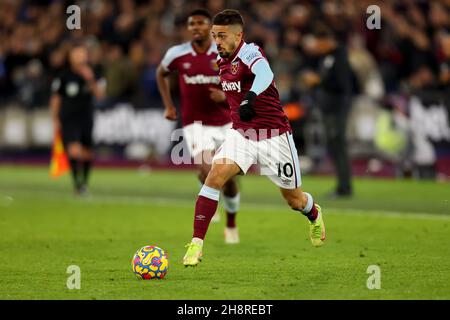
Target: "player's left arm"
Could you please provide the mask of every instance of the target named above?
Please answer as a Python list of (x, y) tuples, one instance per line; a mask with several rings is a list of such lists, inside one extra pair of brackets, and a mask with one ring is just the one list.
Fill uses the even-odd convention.
[(249, 121), (255, 117), (256, 113), (253, 107), (254, 102), (256, 99), (256, 97), (267, 89), (273, 81), (274, 75), (267, 60), (262, 55), (260, 52), (253, 52), (248, 56), (252, 59), (248, 59), (248, 57), (243, 57), (249, 61), (251, 71), (255, 76), (254, 80), (250, 89), (246, 94), (243, 101), (241, 103), (239, 110), (241, 120), (245, 121)]
[(255, 77), (250, 91), (258, 95), (265, 91), (270, 85), (274, 79), (274, 75), (267, 60), (263, 58), (254, 63), (251, 69), (252, 73), (255, 74)]
[(226, 101), (226, 97), (225, 93), (221, 90), (217, 88), (213, 87), (209, 87), (210, 95), (210, 97), (214, 102), (219, 103), (224, 102)]

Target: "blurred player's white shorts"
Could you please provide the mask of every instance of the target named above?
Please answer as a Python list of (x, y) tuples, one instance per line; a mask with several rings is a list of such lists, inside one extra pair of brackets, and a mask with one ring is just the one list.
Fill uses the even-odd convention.
[(217, 150), (212, 162), (222, 161), (225, 164), (227, 158), (235, 162), (245, 174), (253, 164), (258, 164), (260, 168), (260, 174), (265, 175), (278, 186), (285, 189), (294, 189), (301, 186), (301, 181), (300, 166), (297, 151), (291, 133), (285, 133), (271, 138), (265, 139), (259, 141), (247, 139), (236, 130), (228, 129), (224, 143)]
[(201, 122), (195, 122), (184, 127), (183, 128), (183, 133), (189, 152), (192, 157), (195, 157), (202, 152), (206, 150), (210, 150), (214, 151), (222, 144), (225, 139), (226, 134), (227, 130), (231, 128), (232, 124), (231, 123), (221, 126), (214, 126), (202, 125)]

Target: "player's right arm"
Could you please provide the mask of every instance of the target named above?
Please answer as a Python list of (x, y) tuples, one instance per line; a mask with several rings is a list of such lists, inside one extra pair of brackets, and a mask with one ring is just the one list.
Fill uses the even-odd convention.
[(250, 90), (246, 93), (244, 98), (239, 107), (239, 114), (242, 121), (251, 121), (256, 115), (253, 105), (256, 97), (267, 89), (273, 81), (274, 75), (267, 60), (255, 45), (247, 45), (248, 49), (244, 51), (241, 57), (242, 61), (247, 65), (250, 70), (255, 76)]
[(166, 119), (173, 120), (177, 120), (177, 112), (174, 104), (172, 98), (170, 91), (170, 86), (168, 76), (172, 71), (179, 70), (179, 60), (178, 58), (187, 53), (191, 50), (191, 43), (183, 43), (183, 44), (174, 46), (169, 49), (164, 56), (159, 65), (156, 72), (157, 83), (162, 100), (165, 107), (165, 115)]
[(165, 118), (169, 120), (177, 120), (177, 114), (176, 109), (174, 105), (170, 91), (170, 87), (169, 80), (167, 77), (171, 72), (161, 64), (160, 64), (157, 69), (156, 75), (158, 88), (165, 108)]

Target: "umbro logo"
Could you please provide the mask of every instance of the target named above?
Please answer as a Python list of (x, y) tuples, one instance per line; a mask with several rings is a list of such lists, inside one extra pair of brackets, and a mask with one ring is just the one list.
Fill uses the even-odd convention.
[(197, 215), (196, 214), (195, 219), (199, 221), (204, 221), (206, 217), (203, 215)]

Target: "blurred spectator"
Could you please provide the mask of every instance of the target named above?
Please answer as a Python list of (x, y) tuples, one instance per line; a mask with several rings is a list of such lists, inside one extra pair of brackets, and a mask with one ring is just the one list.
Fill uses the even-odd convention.
[(335, 190), (331, 195), (339, 197), (352, 196), (351, 171), (346, 136), (347, 122), (351, 104), (352, 86), (352, 72), (348, 58), (347, 49), (339, 43), (330, 28), (322, 24), (316, 25), (311, 36), (305, 39), (304, 48), (307, 53), (320, 58), (317, 71), (306, 71), (303, 75), (303, 81), (306, 88), (316, 88), (316, 101), (318, 106), (321, 110), (323, 116), (328, 148), (335, 167), (337, 179), (337, 185)]
[(13, 78), (14, 85), (18, 88), (17, 99), (21, 104), (28, 108), (31, 108), (43, 105), (47, 102), (49, 96), (45, 89), (46, 89), (45, 82), (40, 81), (44, 76), (44, 72), (42, 64), (38, 59), (32, 59), (23, 67), (16, 69)]
[(384, 84), (376, 62), (372, 54), (363, 46), (362, 39), (359, 35), (355, 35), (350, 39), (348, 51), (350, 64), (352, 69), (355, 74), (356, 80), (357, 81), (356, 85), (361, 94), (376, 100), (382, 99), (384, 95)]
[(131, 92), (131, 86), (134, 75), (132, 67), (130, 62), (125, 54), (121, 45), (117, 43), (114, 43), (109, 46), (106, 56), (105, 76), (107, 85), (106, 94), (112, 101), (120, 101), (126, 98)]
[[(376, 90), (388, 93), (403, 89), (402, 82), (416, 81), (417, 71), (426, 65), (436, 77), (444, 81), (448, 73), (446, 69), (448, 57), (443, 55), (445, 41), (439, 35), (450, 31), (449, 2), (444, 0), (428, 1), (419, 0), (375, 1), (363, 0), (359, 1), (337, 0), (304, 1), (282, 0), (277, 1), (231, 0), (212, 1), (196, 0), (192, 1), (134, 0), (82, 0), (75, 2), (82, 9), (81, 30), (67, 30), (65, 26), (67, 1), (46, 1), (0, 0), (0, 91), (2, 98), (19, 96), (24, 82), (14, 82), (15, 70), (25, 67), (30, 60), (35, 59), (41, 63), (44, 78), (52, 78), (56, 69), (61, 68), (60, 57), (67, 43), (92, 39), (98, 43), (94, 54), (106, 72), (108, 80), (112, 80), (108, 93), (114, 100), (118, 97), (136, 101), (136, 93), (141, 105), (160, 106), (158, 95), (145, 93), (146, 85), (152, 83), (150, 72), (168, 47), (185, 39), (186, 35), (182, 28), (185, 12), (194, 7), (206, 7), (214, 14), (227, 7), (233, 7), (243, 12), (247, 27), (246, 38), (263, 46), (274, 68), (275, 73), (284, 73), (295, 80), (300, 71), (311, 66), (312, 61), (302, 51), (301, 42), (312, 26), (319, 19), (328, 24), (341, 42), (349, 44), (357, 37), (359, 50), (372, 61), (365, 60), (374, 68), (378, 68), (384, 88)], [(382, 13), (382, 30), (368, 30), (365, 25), (367, 7), (374, 4), (379, 5)], [(137, 69), (136, 74), (130, 76), (123, 74), (126, 68)], [(42, 94), (37, 94), (33, 105), (41, 103)], [(50, 79), (46, 79), (47, 85), (36, 90), (48, 90)], [(136, 58), (138, 50), (143, 58), (138, 62)], [(123, 84), (116, 80), (123, 75)], [(362, 79), (360, 71), (358, 81), (368, 81)]]
[(440, 35), (440, 45), (442, 52), (442, 59), (440, 65), (439, 79), (440, 83), (443, 87), (448, 89), (450, 84), (450, 33), (444, 32)]

